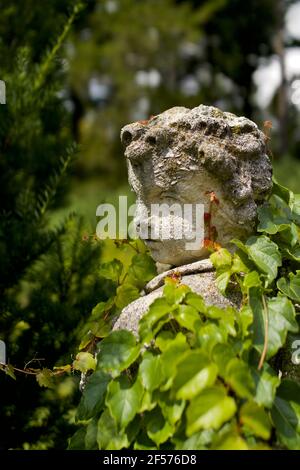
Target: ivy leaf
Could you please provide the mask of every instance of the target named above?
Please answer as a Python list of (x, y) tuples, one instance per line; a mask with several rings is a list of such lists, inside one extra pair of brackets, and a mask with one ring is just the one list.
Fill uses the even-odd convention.
[(157, 399), (154, 397), (153, 396), (152, 392), (150, 392), (147, 390), (145, 390), (142, 398), (139, 410), (139, 413), (143, 413), (146, 411), (150, 411), (154, 409), (157, 405)]
[(107, 408), (102, 414), (98, 422), (97, 442), (100, 450), (118, 450), (129, 447), (129, 441), (127, 435), (124, 431), (120, 432), (115, 421), (110, 414)]
[(269, 205), (264, 205), (258, 208), (259, 224), (257, 230), (260, 232), (264, 232), (268, 234), (272, 234), (273, 235), (281, 231), (289, 228), (290, 220), (275, 213), (273, 208)]
[(232, 358), (228, 363), (225, 370), (224, 375), (226, 382), (229, 384), (239, 397), (244, 398), (248, 398), (252, 397), (254, 390), (254, 383), (249, 366), (242, 360), (237, 358)]
[(277, 435), (281, 443), (291, 450), (300, 450), (300, 385), (294, 381), (288, 380), (283, 380), (278, 390), (273, 407), (271, 411), (272, 419), (275, 426)]
[(155, 345), (159, 348), (161, 352), (165, 351), (170, 345), (175, 338), (175, 336), (173, 332), (169, 330), (163, 330), (156, 336), (155, 341)]
[(219, 369), (219, 374), (231, 387), (236, 393), (236, 394), (242, 398), (248, 398), (252, 397), (254, 390), (254, 383), (249, 366), (242, 360), (236, 357), (235, 351), (231, 345), (227, 344), (217, 344), (213, 350), (212, 356)]
[(215, 252), (209, 257), (216, 269), (217, 276), (216, 279), (216, 283), (218, 288), (223, 295), (225, 295), (226, 289), (228, 284), (230, 280), (231, 275), (232, 257), (229, 251), (225, 248), (221, 248)]
[(193, 292), (188, 292), (185, 298), (185, 302), (187, 305), (191, 305), (193, 307), (199, 312), (205, 314), (207, 311), (207, 307), (202, 297), (199, 295)]
[(96, 305), (93, 309), (90, 317), (84, 327), (82, 332), (83, 336), (79, 348), (80, 350), (85, 348), (94, 338), (92, 337), (102, 338), (106, 337), (110, 333), (112, 326), (111, 327), (110, 311), (114, 305), (114, 299), (113, 297), (106, 302), (101, 302)]
[(268, 275), (269, 282), (272, 282), (277, 276), (278, 267), (281, 266), (281, 257), (277, 245), (268, 238), (264, 236), (259, 237), (252, 237), (247, 241), (246, 245), (248, 249), (248, 254), (252, 260), (260, 270)]
[(298, 303), (300, 300), (300, 271), (298, 270), (297, 269), (296, 274), (290, 273), (289, 274), (289, 281), (285, 278), (280, 278), (277, 283), (277, 286), (280, 291), (285, 295), (293, 300), (297, 301)]
[(73, 363), (73, 369), (78, 370), (82, 372), (86, 372), (90, 370), (95, 370), (96, 366), (96, 361), (94, 357), (91, 353), (87, 352), (80, 352), (76, 355), (76, 359)]
[(139, 374), (143, 385), (146, 390), (152, 391), (160, 386), (164, 378), (162, 371), (161, 360), (160, 355), (155, 355), (150, 352), (146, 352), (143, 356), (142, 362), (139, 367)]
[(261, 287), (262, 285), (262, 283), (258, 272), (256, 271), (252, 271), (245, 275), (243, 282), (243, 288), (244, 288), (246, 293), (248, 293), (250, 288), (253, 287)]
[(173, 441), (176, 445), (175, 449), (178, 450), (206, 450), (212, 439), (214, 434), (214, 432), (211, 428), (210, 430), (204, 430), (193, 434), (192, 436), (185, 440), (173, 439)]
[(176, 424), (180, 419), (184, 410), (185, 406), (185, 401), (183, 400), (171, 400), (168, 395), (169, 394), (163, 393), (165, 394), (160, 394), (158, 401), (160, 407), (163, 415), (168, 422), (172, 425)]
[(69, 439), (68, 446), (68, 450), (85, 450), (85, 446), (86, 428), (84, 427), (82, 427), (76, 431), (73, 436)]
[[(92, 334), (92, 338), (94, 337), (99, 338), (103, 338), (107, 336), (112, 331), (112, 327), (111, 323), (110, 318), (104, 319), (104, 318), (97, 321), (92, 321), (92, 322), (88, 324), (89, 330), (88, 334), (86, 335), (86, 339), (88, 339)], [(85, 346), (81, 344), (81, 348), (84, 348)], [(87, 344), (92, 340), (90, 338), (90, 340)]]
[(284, 256), (287, 257), (287, 258), (297, 262), (300, 262), (300, 247), (299, 245), (295, 245), (297, 246), (291, 248), (287, 248), (283, 249)]
[(139, 323), (139, 332), (140, 338), (143, 343), (147, 342), (154, 336), (154, 332), (153, 332), (155, 324), (157, 323), (169, 314), (169, 313), (177, 307), (173, 306), (173, 307), (169, 305), (165, 298), (158, 298), (152, 303), (148, 311), (141, 319)]
[(134, 450), (157, 450), (157, 446), (155, 444), (148, 436), (148, 435), (142, 432), (142, 433), (138, 435), (136, 440), (134, 443)]
[(93, 321), (94, 320), (99, 320), (106, 316), (108, 311), (111, 309), (114, 303), (113, 297), (106, 302), (100, 302), (92, 309), (92, 313), (91, 313)]
[(86, 432), (84, 441), (85, 443), (85, 450), (98, 450), (97, 437), (98, 426), (97, 425), (98, 420), (97, 418), (93, 418), (89, 423), (86, 428)]
[[(285, 343), (288, 331), (293, 332), (298, 332), (298, 325), (295, 316), (295, 311), (293, 305), (290, 300), (283, 296), (279, 296), (274, 298), (268, 299), (267, 303), (268, 311), (268, 346), (266, 358), (272, 358)], [(253, 344), (261, 354), (264, 345), (265, 327), (264, 315), (265, 315), (260, 294), (258, 294), (256, 289), (252, 288), (250, 291), (250, 305), (254, 315), (253, 330)]]
[(129, 283), (124, 283), (117, 288), (116, 292), (115, 303), (118, 308), (121, 309), (128, 305), (131, 302), (135, 300), (139, 297), (139, 291), (136, 287)]
[[(161, 357), (162, 361), (166, 359), (166, 361), (171, 359), (171, 355), (179, 350), (180, 354), (181, 354), (188, 349), (189, 349), (189, 345), (188, 345), (186, 336), (181, 332), (177, 333), (176, 336), (168, 339), (162, 334), (167, 332), (162, 332), (156, 339), (156, 345), (160, 348), (161, 346), (162, 348), (163, 355), (162, 353)], [(161, 345), (162, 342), (163, 342), (163, 348)], [(163, 341), (162, 341), (162, 338), (164, 338)], [(167, 359), (164, 358), (167, 357)]]
[(101, 341), (98, 356), (97, 355), (98, 360), (97, 369), (109, 372), (114, 377), (118, 376), (121, 372), (129, 367), (137, 358), (140, 352), (140, 346), (136, 344), (136, 340), (134, 336), (131, 332), (124, 330), (120, 330), (118, 331), (114, 331), (107, 337)]
[(224, 330), (228, 332), (228, 334), (233, 335), (231, 336), (236, 336), (236, 331), (234, 326), (236, 317), (236, 312), (233, 307), (228, 307), (223, 309), (216, 306), (210, 306), (207, 311), (206, 316), (213, 319), (218, 319), (220, 323), (224, 328)]
[(262, 272), (267, 275), (268, 282), (271, 283), (277, 276), (278, 267), (281, 266), (281, 257), (279, 251), (278, 246), (268, 238), (265, 235), (257, 237), (257, 236), (250, 237), (247, 241), (245, 245), (238, 240), (232, 240), (240, 249), (246, 253), (249, 257)]
[(288, 206), (292, 206), (294, 201), (294, 194), (287, 188), (278, 183), (274, 176), (273, 178), (273, 182), (272, 193), (276, 195), (282, 199)]
[(76, 417), (77, 420), (87, 420), (98, 414), (101, 410), (103, 405), (108, 383), (110, 380), (110, 376), (101, 371), (96, 371), (89, 377), (77, 410)]
[(299, 223), (300, 209), (300, 194), (293, 194), (292, 208), (292, 212), (293, 216), (296, 216), (296, 223), (300, 224)]
[(290, 222), (290, 224), (285, 229), (280, 232), (279, 236), (280, 242), (281, 240), (287, 245), (291, 245), (289, 246), (294, 247), (297, 243), (299, 241), (298, 230), (297, 226), (294, 223)]
[(244, 425), (256, 436), (266, 440), (270, 439), (271, 429), (271, 423), (269, 418), (263, 407), (258, 405), (252, 401), (248, 401), (242, 405), (240, 412), (240, 422)]
[(268, 349), (268, 351), (270, 347), (270, 351), (277, 350), (278, 344), (280, 344), (280, 347), (284, 345), (288, 331), (292, 332), (297, 333), (299, 329), (298, 324), (295, 317), (295, 310), (293, 305), (291, 301), (285, 297), (281, 296), (277, 296), (276, 298), (269, 299), (268, 304), (269, 315), (270, 321), (269, 330), (270, 332), (269, 337), (270, 339)]
[(156, 265), (153, 259), (147, 254), (143, 254), (139, 253), (132, 258), (132, 262), (129, 268), (128, 273), (133, 275), (138, 283), (140, 287), (143, 287), (147, 281), (151, 280), (157, 273)]
[(99, 274), (100, 276), (118, 283), (123, 269), (123, 265), (121, 261), (117, 259), (113, 259), (113, 260), (107, 263), (103, 263), (100, 267), (99, 270)]
[(176, 366), (178, 362), (182, 357), (184, 352), (190, 349), (185, 336), (183, 333), (179, 332), (174, 339), (168, 345), (164, 351), (161, 355), (161, 362), (163, 374), (164, 378), (168, 378), (167, 383), (162, 387), (167, 390), (171, 385), (176, 372)]
[(199, 314), (195, 308), (189, 305), (179, 305), (177, 309), (175, 310), (174, 315), (175, 319), (176, 319), (180, 326), (194, 332), (196, 332), (197, 328), (197, 326), (201, 325), (201, 320)]
[(226, 343), (228, 338), (228, 334), (223, 327), (223, 329), (213, 323), (207, 323), (198, 330), (198, 340), (204, 350), (210, 353), (217, 343)]
[(146, 417), (145, 421), (148, 437), (158, 446), (168, 440), (169, 437), (173, 435), (175, 427), (165, 419), (160, 409), (158, 407), (150, 413), (151, 414)]
[(258, 371), (257, 366), (252, 368), (252, 376), (255, 382), (256, 389), (254, 397), (255, 402), (259, 405), (262, 405), (268, 408), (271, 408), (275, 399), (276, 391), (280, 383), (280, 379), (273, 369), (266, 363), (264, 363), (262, 370)]
[(191, 401), (187, 409), (186, 415), (187, 417), (187, 427), (186, 432), (187, 436), (190, 436), (201, 429), (219, 429), (222, 425), (224, 423), (232, 418), (236, 411), (236, 405), (234, 399), (226, 395), (225, 388), (215, 386), (213, 387), (204, 389), (200, 394)]
[(245, 440), (240, 436), (238, 434), (236, 431), (231, 431), (221, 436), (217, 439), (215, 441), (211, 449), (214, 450), (249, 450), (249, 448)]
[(249, 335), (249, 327), (252, 325), (253, 321), (253, 314), (251, 309), (248, 305), (244, 305), (239, 312), (238, 316), (238, 320), (243, 338), (244, 338)]
[(234, 253), (233, 258), (232, 266), (231, 269), (231, 273), (247, 273), (249, 272), (249, 268), (246, 265), (242, 260), (240, 256), (236, 253)]
[(216, 279), (216, 284), (218, 288), (223, 295), (225, 295), (228, 284), (230, 280), (231, 275), (231, 271), (226, 271), (218, 276)]
[(41, 387), (52, 388), (54, 388), (53, 375), (52, 371), (48, 369), (44, 368), (43, 370), (36, 375), (36, 379), (38, 383)]
[(210, 259), (217, 272), (221, 270), (223, 271), (226, 270), (230, 269), (232, 264), (232, 256), (230, 252), (226, 249), (222, 248), (210, 255)]
[(136, 440), (138, 435), (142, 432), (142, 418), (138, 413), (135, 417), (129, 424), (126, 428), (126, 431), (127, 437), (130, 443), (135, 440)]
[(220, 373), (220, 375), (224, 373), (228, 363), (234, 358), (235, 358), (235, 353), (233, 348), (232, 345), (228, 344), (216, 344), (212, 351), (212, 357), (215, 362), (218, 366)]
[(123, 376), (111, 381), (109, 385), (105, 402), (110, 411), (111, 416), (114, 418), (119, 428), (123, 429), (132, 421), (139, 409), (143, 394), (143, 388), (139, 378), (133, 384), (127, 379), (129, 378)]
[(217, 377), (218, 369), (215, 364), (210, 364), (207, 355), (200, 351), (194, 350), (196, 351), (188, 351), (177, 364), (176, 369), (176, 375), (173, 382), (172, 392), (176, 394), (176, 399), (185, 399), (183, 400), (191, 399), (206, 387), (213, 385)]
[[(16, 376), (15, 375), (13, 366), (9, 364), (7, 364), (3, 366), (3, 371), (4, 369), (5, 374), (12, 378), (14, 380), (16, 380)], [(2, 369), (1, 367), (0, 371)]]
[(166, 277), (165, 282), (165, 284), (163, 292), (165, 298), (169, 304), (170, 305), (178, 304), (182, 302), (184, 299), (187, 293), (190, 292), (190, 288), (187, 286), (183, 284), (179, 284), (178, 281), (173, 279), (174, 278)]

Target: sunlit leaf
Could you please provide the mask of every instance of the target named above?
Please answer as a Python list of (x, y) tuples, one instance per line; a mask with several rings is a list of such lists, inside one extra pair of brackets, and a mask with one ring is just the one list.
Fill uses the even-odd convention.
[(78, 420), (87, 420), (98, 414), (101, 410), (104, 403), (104, 399), (108, 384), (110, 380), (110, 376), (101, 371), (95, 371), (88, 379), (85, 388), (78, 407), (76, 416)]
[(191, 401), (187, 409), (187, 435), (189, 436), (201, 429), (207, 429), (211, 428), (215, 429), (219, 429), (223, 423), (229, 420), (234, 414), (236, 410), (236, 405), (234, 399), (231, 397), (227, 396), (225, 390), (220, 387), (212, 387), (203, 390), (200, 394)]
[(110, 414), (109, 410), (107, 408), (102, 414), (98, 422), (97, 440), (98, 446), (100, 450), (118, 450), (129, 447), (129, 441), (126, 433), (123, 429), (122, 431), (119, 430), (115, 421)]
[(269, 417), (262, 406), (257, 405), (254, 401), (248, 401), (242, 405), (240, 412), (240, 422), (244, 425), (256, 436), (266, 440), (270, 438), (271, 430), (271, 423)]
[(97, 369), (102, 370), (109, 373), (115, 377), (120, 374), (121, 371), (129, 367), (137, 358), (140, 352), (140, 346), (136, 344), (136, 339), (131, 332), (124, 330), (120, 330), (118, 331), (114, 331), (107, 337), (102, 340), (100, 344), (99, 352), (97, 357), (98, 361), (97, 365)]
[(115, 420), (119, 428), (123, 429), (132, 421), (139, 409), (143, 394), (143, 388), (139, 378), (132, 384), (127, 377), (122, 376), (116, 379), (109, 384), (105, 403), (109, 409), (111, 415)]
[(91, 353), (87, 352), (81, 352), (76, 355), (76, 359), (73, 363), (73, 369), (78, 370), (82, 372), (86, 372), (90, 370), (95, 370), (96, 365), (96, 361), (94, 357)]
[(123, 265), (121, 261), (117, 259), (115, 259), (111, 261), (110, 262), (101, 264), (100, 268), (99, 269), (99, 275), (104, 278), (109, 279), (115, 282), (119, 282), (120, 277), (123, 269)]

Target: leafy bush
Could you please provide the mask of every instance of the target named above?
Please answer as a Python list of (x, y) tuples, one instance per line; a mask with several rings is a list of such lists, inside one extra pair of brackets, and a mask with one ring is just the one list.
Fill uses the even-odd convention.
[(297, 313), (300, 296), (300, 250), (299, 237), (300, 215), (300, 198), (275, 182), (272, 197), (259, 211), (258, 235), (252, 237), (245, 243), (235, 240), (238, 250), (234, 255), (222, 248), (210, 255), (217, 272), (217, 283), (224, 294), (230, 289), (238, 289), (241, 296), (241, 309), (230, 307), (224, 309), (206, 305), (202, 298), (176, 279), (166, 278), (163, 296), (155, 300), (140, 322), (138, 339), (129, 331), (113, 331), (99, 343), (92, 367), (88, 365), (85, 369), (96, 368), (89, 377), (75, 417), (81, 425), (69, 443), (70, 449), (260, 449), (277, 448), (300, 449), (300, 388), (290, 357), (284, 356), (284, 349), (288, 342), (288, 336), (299, 331)]

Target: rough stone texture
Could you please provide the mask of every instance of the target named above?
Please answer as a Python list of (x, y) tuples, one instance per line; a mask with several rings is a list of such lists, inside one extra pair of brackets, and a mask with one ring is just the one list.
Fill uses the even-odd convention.
[[(191, 110), (181, 107), (172, 108), (146, 122), (139, 122), (128, 125), (122, 129), (121, 138), (125, 148), (130, 184), (137, 197), (138, 207), (136, 218), (137, 229), (143, 233), (144, 228), (154, 224), (178, 226), (182, 221), (175, 217), (163, 217), (153, 220), (150, 214), (151, 203), (204, 204), (204, 212), (212, 212), (212, 224), (216, 227), (217, 241), (224, 247), (231, 249), (230, 241), (234, 238), (244, 239), (254, 233), (257, 215), (257, 206), (262, 203), (271, 190), (272, 182), (272, 170), (266, 151), (266, 143), (265, 136), (252, 121), (214, 108), (201, 105)], [(207, 249), (202, 244), (195, 250), (186, 250), (186, 239), (175, 239), (171, 232), (169, 239), (145, 240), (151, 251), (153, 258), (160, 263), (177, 267), (174, 271), (179, 271), (182, 277), (181, 282), (187, 285), (194, 291), (202, 295), (207, 303), (223, 307), (230, 305), (239, 305), (239, 298), (233, 294), (226, 298), (221, 295), (215, 284), (215, 274), (212, 270)], [(136, 333), (139, 319), (147, 310), (153, 300), (162, 295), (162, 281), (171, 271), (167, 271), (149, 282), (145, 289), (148, 293), (124, 308), (113, 329), (128, 329)], [(220, 204), (210, 205), (210, 194), (213, 190)], [(206, 238), (210, 234), (206, 225)]]
[(144, 288), (144, 292), (147, 293), (151, 292), (155, 289), (162, 286), (164, 282), (165, 277), (174, 275), (185, 276), (189, 274), (195, 273), (210, 272), (214, 271), (213, 265), (209, 259), (199, 261), (186, 265), (180, 266), (163, 272), (163, 273), (159, 274), (146, 284)]
[[(239, 307), (241, 298), (236, 293), (229, 294), (228, 298), (222, 296), (215, 283), (215, 272), (202, 272), (204, 273), (187, 275), (182, 277), (181, 282), (191, 288), (191, 290), (201, 295), (204, 299), (207, 305), (214, 305), (223, 308), (230, 306)], [(154, 300), (162, 296), (163, 292), (163, 285), (148, 294), (139, 298), (131, 303), (123, 309), (121, 314), (114, 326), (113, 330), (128, 329), (137, 335), (139, 321), (143, 314), (147, 312), (148, 309)]]
[[(214, 191), (220, 202), (218, 206), (213, 206), (212, 223), (216, 228), (218, 241), (221, 245), (233, 249), (229, 242), (233, 238), (245, 239), (254, 231), (257, 213), (257, 205), (261, 203), (272, 189), (272, 170), (266, 151), (265, 136), (252, 121), (244, 117), (238, 117), (211, 107), (201, 105), (191, 110), (183, 107), (174, 107), (151, 119), (147, 122), (137, 122), (126, 126), (122, 129), (121, 136), (128, 165), (129, 182), (137, 196), (138, 210), (136, 216), (137, 229), (141, 232), (152, 224), (168, 225), (176, 228), (182, 223), (179, 218), (170, 216), (153, 221), (150, 215), (150, 205), (155, 203), (204, 204), (205, 212), (209, 212), (209, 192)], [(146, 241), (156, 261), (174, 266), (178, 266), (208, 257), (208, 251), (202, 246), (192, 251), (186, 249), (186, 239), (175, 240), (173, 236), (166, 240), (153, 240), (150, 235)]]

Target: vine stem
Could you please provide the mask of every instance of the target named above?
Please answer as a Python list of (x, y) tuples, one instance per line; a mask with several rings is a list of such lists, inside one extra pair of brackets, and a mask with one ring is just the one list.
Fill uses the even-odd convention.
[(260, 370), (262, 367), (266, 356), (268, 345), (269, 328), (268, 309), (265, 297), (266, 296), (262, 295), (262, 299), (263, 305), (265, 327), (264, 342), (263, 350), (262, 352), (258, 366), (258, 370)]
[[(16, 372), (22, 373), (28, 375), (33, 375), (37, 376), (38, 374), (42, 372), (42, 369), (21, 369), (11, 365), (12, 364), (8, 364), (0, 363), (0, 370), (4, 370), (4, 371), (9, 367), (11, 367), (15, 373)], [(52, 376), (57, 376), (62, 375), (67, 372), (64, 370), (58, 370), (56, 371), (51, 371)]]
[[(10, 365), (10, 366), (13, 370), (14, 371), (25, 374), (30, 375), (37, 375), (38, 372), (34, 371), (34, 372), (29, 370), (21, 369), (18, 368)], [(0, 363), (1, 368), (5, 371), (8, 367), (8, 365), (6, 364)]]

